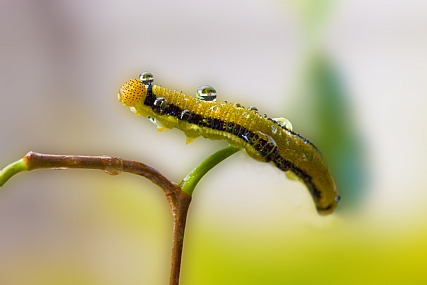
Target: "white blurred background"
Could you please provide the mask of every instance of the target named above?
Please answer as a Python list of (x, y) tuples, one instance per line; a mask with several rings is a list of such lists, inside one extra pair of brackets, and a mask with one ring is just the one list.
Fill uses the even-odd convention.
[[(200, 138), (186, 146), (184, 134), (177, 130), (160, 133), (144, 118), (134, 117), (128, 109), (118, 103), (116, 95), (121, 84), (147, 70), (154, 74), (156, 84), (194, 94), (199, 85), (210, 84), (218, 90), (218, 99), (252, 105), (273, 117), (287, 116), (283, 111), (297, 85), (307, 49), (306, 14), (296, 1), (254, 0), (250, 1), (1, 1), (0, 6), (0, 168), (31, 151), (59, 154), (110, 155), (146, 162), (177, 182), (205, 157), (226, 144)], [(365, 142), (366, 170), (369, 174), (363, 201), (351, 214), (340, 213), (327, 217), (317, 217), (309, 194), (301, 184), (289, 180), (271, 165), (259, 163), (239, 153), (209, 173), (194, 194), (184, 252), (183, 284), (208, 284), (216, 276), (235, 276), (217, 280), (211, 284), (241, 284), (235, 275), (243, 275), (258, 262), (256, 257), (244, 270), (221, 268), (222, 256), (208, 257), (217, 242), (224, 251), (236, 249), (246, 253), (269, 243), (267, 251), (275, 252), (274, 243), (284, 236), (290, 249), (298, 247), (291, 238), (314, 232), (337, 231), (347, 237), (376, 230), (363, 238), (363, 243), (378, 235), (382, 238), (425, 235), (426, 172), (427, 40), (427, 1), (366, 1), (346, 0), (328, 3), (328, 12), (315, 46), (322, 46), (341, 71), (348, 91), (347, 98), (356, 130)], [(167, 284), (171, 233), (171, 219), (161, 191), (143, 179), (125, 174), (110, 178), (101, 172), (77, 170), (61, 171), (40, 170), (15, 176), (1, 189), (0, 206), (0, 284)], [(275, 274), (258, 268), (260, 281)], [(232, 266), (240, 267), (241, 262), (230, 252)], [(288, 116), (297, 132), (299, 122)], [(286, 257), (276, 257), (275, 262), (289, 262)], [(316, 10), (317, 1), (305, 1)], [(198, 254), (207, 259), (200, 262)]]

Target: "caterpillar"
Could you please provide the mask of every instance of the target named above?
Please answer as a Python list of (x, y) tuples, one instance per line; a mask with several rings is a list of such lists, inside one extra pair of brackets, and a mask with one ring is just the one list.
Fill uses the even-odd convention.
[(305, 184), (312, 197), (319, 214), (324, 215), (332, 213), (337, 206), (340, 198), (326, 162), (320, 151), (308, 140), (293, 131), (289, 122), (285, 118), (273, 119), (259, 113), (255, 107), (246, 108), (240, 105), (216, 101), (216, 92), (211, 86), (203, 86), (198, 90), (196, 98), (177, 91), (161, 87), (153, 84), (153, 77), (151, 73), (143, 72), (139, 78), (127, 81), (119, 90), (118, 99), (124, 106), (130, 106), (135, 115), (148, 117), (151, 121), (157, 125), (159, 132), (168, 129), (177, 128), (185, 133), (188, 143), (200, 136), (214, 140), (226, 140), (229, 144), (242, 149), (251, 157), (258, 161), (271, 163), (284, 172), (291, 178), (296, 178)]

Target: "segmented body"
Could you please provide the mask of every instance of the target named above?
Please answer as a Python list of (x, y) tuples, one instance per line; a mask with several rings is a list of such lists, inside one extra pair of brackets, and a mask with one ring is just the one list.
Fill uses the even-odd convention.
[(119, 100), (124, 104), (131, 107), (135, 114), (148, 117), (157, 124), (159, 128), (166, 129), (177, 128), (183, 131), (190, 140), (199, 136), (215, 140), (226, 140), (233, 146), (246, 150), (249, 156), (259, 161), (270, 162), (283, 171), (293, 173), (306, 185), (314, 200), (317, 210), (321, 214), (330, 214), (336, 208), (339, 198), (334, 182), (324, 158), (317, 148), (310, 142), (296, 133), (285, 128), (273, 119), (262, 116), (257, 111), (224, 102), (206, 101), (175, 91), (155, 85), (146, 86), (138, 80), (130, 80), (120, 89)]

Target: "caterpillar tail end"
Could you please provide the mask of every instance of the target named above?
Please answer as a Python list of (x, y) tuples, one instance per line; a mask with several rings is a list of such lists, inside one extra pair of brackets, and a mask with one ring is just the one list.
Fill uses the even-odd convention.
[(327, 200), (329, 201), (326, 203), (322, 203), (322, 205), (319, 203), (317, 203), (316, 208), (319, 215), (328, 215), (333, 213), (335, 209), (338, 205), (338, 203), (341, 199), (341, 197), (335, 190), (333, 194), (335, 196), (330, 195)]

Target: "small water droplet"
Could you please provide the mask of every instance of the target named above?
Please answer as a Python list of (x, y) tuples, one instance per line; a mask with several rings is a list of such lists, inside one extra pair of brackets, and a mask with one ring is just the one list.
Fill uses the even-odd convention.
[(157, 97), (159, 98), (156, 98), (153, 104), (154, 105), (153, 110), (158, 113), (162, 114), (165, 113), (165, 112), (169, 106), (169, 103), (166, 98), (162, 97)]
[(112, 168), (107, 168), (102, 171), (107, 174), (113, 176), (118, 175), (123, 171), (120, 171), (116, 169)]
[(335, 201), (338, 202), (341, 200), (341, 196), (339, 195), (338, 194), (335, 198)]
[(243, 106), (239, 103), (235, 103), (234, 106), (239, 108)]
[(254, 148), (258, 150), (262, 157), (266, 157), (273, 153), (277, 148), (277, 145), (274, 139), (270, 136), (263, 133), (259, 131), (256, 131), (255, 134), (256, 134), (251, 140), (251, 141), (254, 146)]
[(250, 142), (250, 137), (249, 139), (250, 132), (248, 131), (244, 133), (243, 133), (241, 137), (247, 142)]
[(258, 108), (254, 106), (249, 106), (247, 109), (255, 113), (258, 113)]
[(275, 134), (276, 134), (277, 130), (277, 127), (274, 125), (272, 125), (271, 128), (272, 133)]
[(157, 125), (156, 119), (152, 117), (148, 116), (147, 115), (147, 119), (154, 124)]
[(293, 127), (290, 121), (287, 119), (283, 117), (279, 117), (281, 118), (274, 118), (273, 120), (277, 122), (279, 125), (287, 130), (292, 131), (293, 129)]
[(212, 86), (208, 85), (204, 85), (199, 87), (196, 93), (197, 98), (204, 101), (216, 101), (217, 96), (217, 92), (216, 91)]
[(247, 119), (248, 118), (250, 117), (250, 113), (246, 112), (244, 112), (243, 114), (242, 112), (242, 117)]
[(72, 166), (78, 165), (81, 164), (81, 160), (78, 157), (74, 156), (65, 156), (64, 161), (67, 165)]
[(201, 126), (207, 126), (208, 124), (208, 118), (203, 118), (200, 123)]
[(121, 158), (115, 157), (111, 157), (105, 156), (107, 157), (101, 157), (101, 160), (104, 166), (104, 167), (103, 171), (107, 174), (112, 175), (117, 175), (123, 172), (123, 161)]
[(145, 71), (140, 74), (139, 79), (146, 87), (151, 86), (154, 80), (154, 77), (152, 73)]
[(185, 109), (185, 110), (181, 112), (180, 117), (181, 120), (188, 120), (191, 116), (191, 112), (187, 109)]
[(217, 106), (213, 106), (209, 108), (210, 111), (215, 112), (217, 111), (219, 107)]
[(286, 171), (285, 173), (288, 178), (288, 179), (295, 180), (299, 180), (299, 177), (293, 172), (289, 170), (290, 171)]
[(262, 117), (264, 118), (268, 118), (268, 115), (267, 114), (263, 114)]

